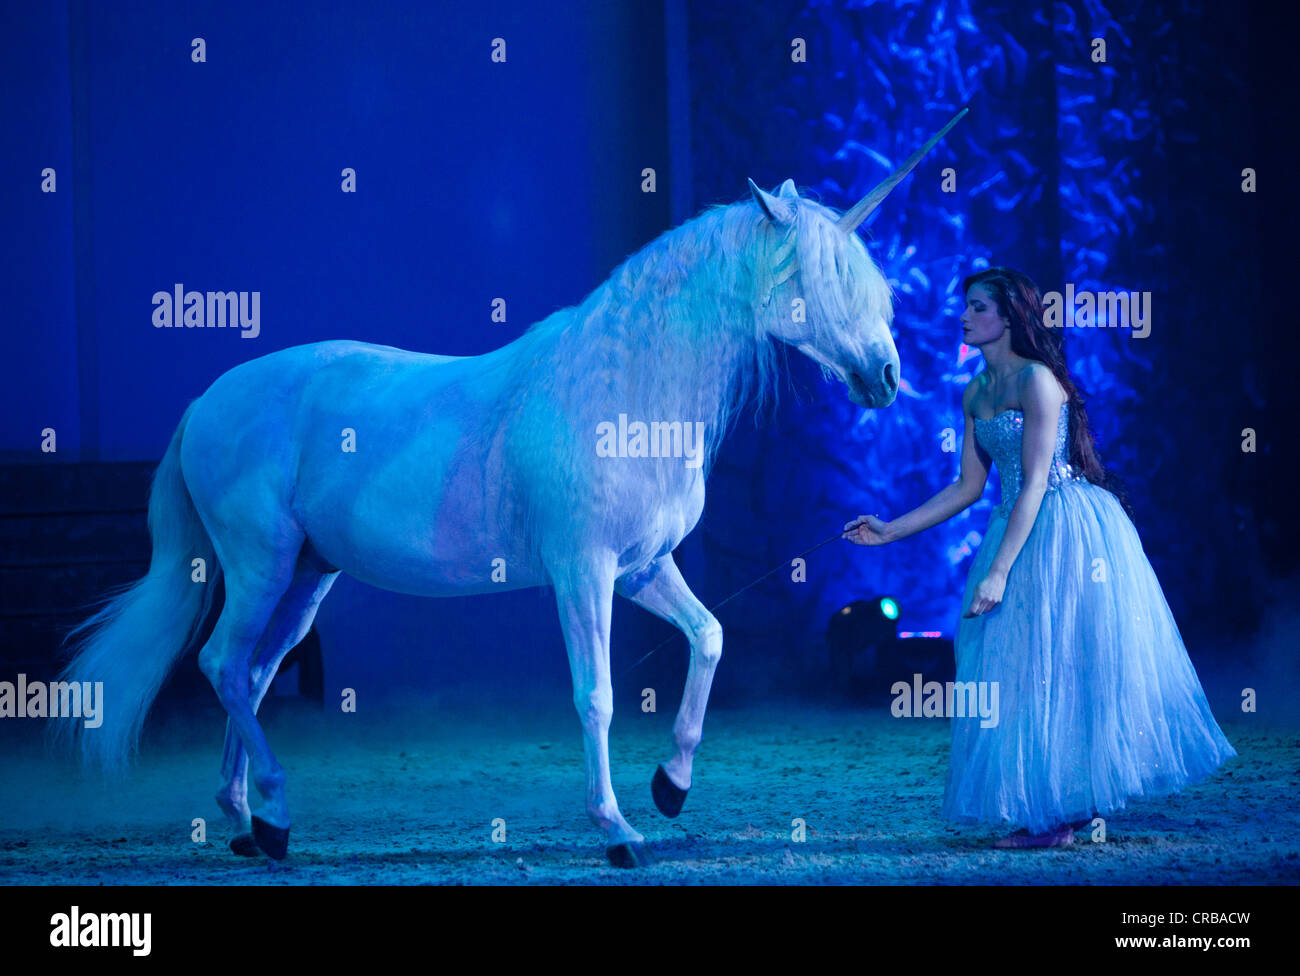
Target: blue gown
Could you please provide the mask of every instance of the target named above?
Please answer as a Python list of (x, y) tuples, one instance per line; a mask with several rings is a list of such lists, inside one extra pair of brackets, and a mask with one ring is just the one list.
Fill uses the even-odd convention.
[[(1009, 823), (1035, 834), (1124, 808), (1127, 798), (1172, 793), (1204, 777), (1236, 753), (1215, 722), (1170, 610), (1133, 525), (1114, 495), (1080, 477), (1069, 463), (1069, 409), (1062, 404), (1048, 487), (1032, 530), (1008, 574), (1001, 604), (981, 616), (960, 618), (955, 651), (957, 682), (998, 682), (998, 723), (986, 728), (979, 718), (952, 717), (952, 748), (943, 809), (944, 817), (961, 822)], [(1010, 410), (975, 423), (975, 436), (999, 469), (1003, 495), (972, 564), (963, 598), (961, 614), (968, 612), (974, 591), (993, 563), (1021, 484), (1022, 411)]]

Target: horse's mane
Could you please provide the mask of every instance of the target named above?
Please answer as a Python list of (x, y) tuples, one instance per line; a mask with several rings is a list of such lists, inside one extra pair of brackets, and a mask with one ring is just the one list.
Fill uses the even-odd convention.
[[(631, 254), (578, 305), (560, 309), (529, 327), (510, 347), (512, 362), (530, 376), (518, 375), (517, 382), (543, 383), (551, 391), (582, 390), (587, 413), (605, 420), (622, 411), (643, 420), (702, 420), (707, 430), (707, 467), (737, 416), (751, 402), (760, 408), (779, 399), (774, 346), (755, 326), (754, 306), (764, 282), (755, 279), (754, 267), (765, 268), (788, 232), (773, 228), (752, 198), (729, 204), (715, 204)], [(833, 225), (839, 213), (802, 197), (794, 227), (800, 272), (792, 281), (807, 304), (807, 319), (816, 329), (841, 329), (855, 308), (892, 308), (891, 289), (854, 233), (846, 236)], [(604, 371), (622, 371), (625, 387), (621, 396), (605, 398)]]
[[(777, 342), (770, 341), (755, 312), (774, 285), (771, 270), (794, 233), (799, 269), (775, 296), (771, 315), (787, 314), (792, 297), (804, 298), (813, 343), (824, 347), (822, 331), (842, 333), (852, 316), (872, 307), (893, 318), (890, 287), (855, 234), (846, 235), (835, 226), (837, 212), (801, 197), (794, 224), (778, 228), (750, 197), (737, 203), (713, 205), (630, 255), (578, 305), (560, 309), (529, 327), (518, 339), (499, 350), (510, 393), (496, 405), (505, 415), (523, 409), (526, 398), (546, 398), (590, 440), (568, 438), (575, 456), (554, 459), (575, 468), (594, 455), (597, 424), (627, 413), (629, 421), (704, 423), (703, 474), (707, 477), (722, 441), (744, 408), (752, 402), (760, 410), (778, 400)], [(680, 472), (669, 462), (646, 460), (645, 473), (666, 493)]]

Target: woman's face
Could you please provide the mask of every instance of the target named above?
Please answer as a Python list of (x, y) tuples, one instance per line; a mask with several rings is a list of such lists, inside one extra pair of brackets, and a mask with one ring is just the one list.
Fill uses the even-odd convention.
[(960, 319), (963, 330), (963, 341), (970, 346), (982, 346), (998, 339), (1009, 326), (1009, 321), (999, 315), (996, 303), (991, 294), (982, 284), (974, 284), (967, 292), (965, 309)]

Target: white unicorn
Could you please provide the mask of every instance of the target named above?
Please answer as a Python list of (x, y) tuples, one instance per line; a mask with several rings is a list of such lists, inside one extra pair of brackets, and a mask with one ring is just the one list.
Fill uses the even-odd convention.
[[(651, 783), (655, 804), (669, 818), (682, 809), (723, 638), (719, 623), (688, 589), (670, 555), (702, 515), (705, 481), (716, 450), (743, 403), (764, 400), (772, 385), (772, 338), (796, 347), (845, 384), (852, 401), (867, 408), (892, 404), (900, 381), (890, 287), (854, 230), (964, 113), (964, 109), (880, 186), (843, 216), (799, 195), (789, 179), (772, 195), (749, 183), (752, 199), (712, 207), (631, 256), (579, 306), (558, 310), (503, 348), (472, 357), (437, 356), (350, 341), (319, 342), (278, 351), (229, 370), (187, 409), (154, 476), (148, 505), (153, 558), (148, 573), (69, 635), (77, 650), (61, 679), (104, 682), (107, 706), (99, 729), (61, 728), (79, 737), (83, 759), (120, 770), (134, 753), (147, 710), (210, 608), (216, 572), (225, 575), (225, 606), (198, 659), (229, 717), (217, 801), (231, 823), (235, 854), (285, 857), (290, 826), (284, 775), (255, 716), (282, 658), (303, 636), (340, 571), (380, 588), (433, 597), (550, 585), (554, 587), (584, 739), (587, 814), (604, 833), (609, 862), (630, 868), (652, 860), (643, 836), (624, 819), (611, 786), (607, 736), (612, 714), (609, 634), (615, 592), (677, 626), (690, 642), (690, 665), (673, 731), (674, 749)], [(633, 433), (626, 453), (597, 449), (610, 424)], [(678, 435), (703, 431), (701, 454), (692, 464)], [(191, 582), (193, 559), (213, 567), (206, 584)], [(250, 811), (247, 784), (249, 772), (262, 802)]]

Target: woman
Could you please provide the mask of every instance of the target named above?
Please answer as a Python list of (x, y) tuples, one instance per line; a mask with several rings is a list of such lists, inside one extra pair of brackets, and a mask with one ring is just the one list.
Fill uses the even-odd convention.
[(891, 522), (864, 515), (845, 525), (845, 538), (862, 545), (883, 545), (951, 518), (981, 498), (991, 462), (998, 464), (1003, 496), (970, 569), (956, 641), (957, 682), (997, 682), (998, 723), (986, 728), (979, 718), (952, 718), (953, 737), (943, 814), (960, 822), (1008, 822), (1022, 829), (996, 842), (995, 847), (1051, 847), (1073, 843), (1073, 829), (1123, 807), (1128, 797), (1172, 793), (1204, 777), (1236, 753), (1217, 726), (1140, 540), (1100, 465), (1082, 401), (1064, 364), (1061, 333), (1044, 325), (1041, 291), (1026, 275), (1010, 268), (993, 267), (965, 279), (966, 307), (961, 319), (965, 344), (979, 348), (986, 366), (963, 391), (965, 430), (959, 479), (917, 508)]

